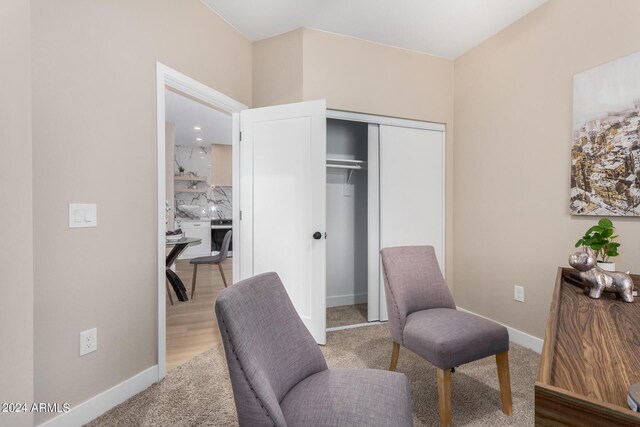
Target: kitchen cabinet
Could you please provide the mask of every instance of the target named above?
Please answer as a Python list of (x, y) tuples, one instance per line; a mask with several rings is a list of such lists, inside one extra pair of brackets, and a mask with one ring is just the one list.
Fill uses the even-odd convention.
[(212, 144), (211, 148), (212, 162), (211, 173), (213, 186), (232, 186), (232, 145)]
[(185, 237), (198, 238), (202, 240), (202, 244), (187, 247), (180, 256), (180, 259), (189, 259), (201, 256), (211, 256), (211, 224), (210, 220), (183, 220), (181, 223), (181, 227), (185, 234)]

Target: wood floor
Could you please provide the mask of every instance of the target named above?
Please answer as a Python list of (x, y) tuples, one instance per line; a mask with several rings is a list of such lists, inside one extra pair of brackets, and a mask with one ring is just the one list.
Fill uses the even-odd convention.
[[(166, 299), (167, 307), (166, 327), (167, 331), (167, 371), (168, 371), (216, 345), (222, 345), (215, 317), (214, 304), (218, 292), (224, 288), (221, 276), (216, 265), (200, 265), (198, 269), (195, 295), (193, 299), (186, 302), (177, 302), (177, 297), (173, 294), (174, 306), (170, 305), (169, 298)], [(179, 260), (176, 265), (176, 272), (184, 283), (190, 298), (193, 267), (188, 260)], [(228, 259), (222, 264), (228, 284), (233, 283), (232, 270), (232, 259)]]

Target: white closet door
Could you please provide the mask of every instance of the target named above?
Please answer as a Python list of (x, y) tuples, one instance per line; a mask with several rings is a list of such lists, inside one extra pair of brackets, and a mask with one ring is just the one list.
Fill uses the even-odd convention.
[[(434, 247), (440, 267), (444, 273), (444, 132), (438, 131), (381, 125), (380, 131), (380, 248), (410, 245), (430, 245)], [(384, 286), (381, 279), (381, 320), (388, 319), (385, 301)]]
[(326, 183), (326, 104), (324, 100), (245, 110), (241, 112), (240, 127), (242, 134), (240, 145), (240, 208), (241, 212), (239, 249), (234, 247), (234, 255), (239, 254), (241, 279), (265, 272), (275, 271), (280, 277), (298, 313), (309, 330), (319, 344), (324, 344), (326, 340), (326, 292), (325, 273), (326, 243), (324, 234), (326, 229), (325, 187)]

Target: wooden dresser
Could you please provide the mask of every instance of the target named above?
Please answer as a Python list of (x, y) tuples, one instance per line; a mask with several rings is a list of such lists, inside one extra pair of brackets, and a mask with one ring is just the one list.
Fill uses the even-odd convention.
[[(640, 414), (631, 411), (625, 401), (629, 384), (640, 383), (640, 297), (630, 304), (615, 298), (615, 294), (605, 294), (600, 300), (594, 300), (583, 294), (582, 288), (575, 284), (570, 275), (577, 272), (569, 268), (559, 268), (554, 291), (537, 380), (535, 386), (535, 422), (537, 426), (640, 426)], [(637, 290), (640, 283), (640, 276), (632, 275)]]

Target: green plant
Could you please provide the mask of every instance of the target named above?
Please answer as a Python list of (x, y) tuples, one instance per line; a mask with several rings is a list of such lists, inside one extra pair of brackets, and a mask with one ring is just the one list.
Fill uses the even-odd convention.
[(601, 262), (608, 262), (610, 257), (614, 257), (619, 255), (618, 250), (620, 244), (614, 241), (618, 236), (614, 234), (615, 228), (611, 220), (607, 218), (601, 218), (598, 223), (587, 230), (583, 237), (576, 242), (575, 247), (583, 246), (590, 247), (596, 254), (596, 259)]
[(178, 169), (180, 173), (184, 173), (185, 172), (185, 168), (181, 166), (180, 165)]

